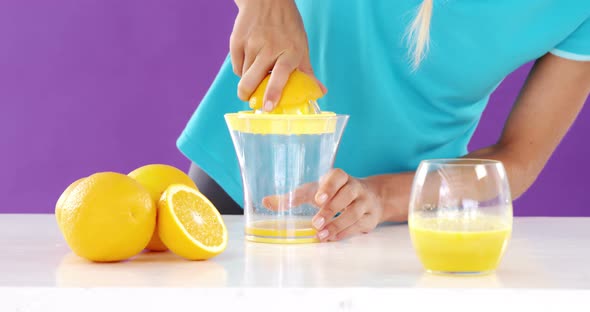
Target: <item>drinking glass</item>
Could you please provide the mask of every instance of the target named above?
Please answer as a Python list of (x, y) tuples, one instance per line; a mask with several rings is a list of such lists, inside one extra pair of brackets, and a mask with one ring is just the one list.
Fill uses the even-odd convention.
[(414, 178), (411, 194), (408, 221), (412, 243), (423, 266), (428, 272), (448, 274), (483, 274), (496, 271), (511, 236), (513, 214), (511, 196), (508, 179), (504, 166), (500, 161), (479, 159), (434, 159), (421, 161)]

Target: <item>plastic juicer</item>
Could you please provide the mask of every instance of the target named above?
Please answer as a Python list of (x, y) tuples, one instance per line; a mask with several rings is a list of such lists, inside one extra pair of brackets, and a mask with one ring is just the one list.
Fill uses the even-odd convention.
[(339, 115), (329, 112), (322, 112), (307, 114), (283, 114), (263, 113), (252, 111), (225, 114), (225, 119), (231, 135), (241, 170), (244, 198), (245, 229), (246, 239), (250, 241), (272, 243), (306, 243), (317, 242), (316, 232), (311, 224), (311, 220), (318, 210), (313, 203), (319, 179), (332, 169), (339, 143), (348, 119), (348, 115)]

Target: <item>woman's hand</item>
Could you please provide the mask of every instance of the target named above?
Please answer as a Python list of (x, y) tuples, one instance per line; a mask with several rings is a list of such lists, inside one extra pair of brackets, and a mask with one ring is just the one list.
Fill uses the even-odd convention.
[[(263, 79), (272, 71), (264, 98), (264, 111), (271, 111), (279, 101), (284, 87), (291, 73), (297, 69), (315, 78), (309, 58), (307, 38), (302, 20), (298, 10), (293, 0), (235, 0), (239, 10), (230, 40), (230, 54), (234, 73), (241, 77), (238, 87), (238, 97), (246, 102)], [(325, 87), (318, 82), (325, 94)]]
[(370, 232), (380, 223), (388, 221), (398, 222), (407, 220), (409, 195), (414, 173), (412, 172), (374, 176), (363, 179), (354, 178), (340, 169), (333, 169), (319, 181), (302, 185), (290, 193), (279, 195), (274, 195), (264, 198), (262, 204), (268, 209), (276, 211), (288, 210), (306, 203), (316, 206), (319, 210), (312, 220), (313, 225), (318, 231), (318, 238), (322, 241), (335, 241), (353, 235)]
[(366, 180), (358, 179), (349, 175), (341, 169), (334, 169), (321, 179), (313, 201), (321, 209), (312, 220), (312, 224), (318, 231), (317, 237), (322, 241), (335, 241), (350, 236), (362, 233), (367, 233), (374, 229), (377, 225), (383, 221), (383, 208), (380, 200), (377, 194)]

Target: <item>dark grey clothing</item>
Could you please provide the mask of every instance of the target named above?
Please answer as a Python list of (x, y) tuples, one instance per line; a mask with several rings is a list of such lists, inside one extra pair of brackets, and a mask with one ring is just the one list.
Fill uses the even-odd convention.
[(223, 189), (200, 168), (194, 164), (191, 164), (189, 171), (189, 175), (196, 184), (202, 194), (206, 196), (215, 206), (221, 214), (238, 215), (243, 214), (243, 210)]

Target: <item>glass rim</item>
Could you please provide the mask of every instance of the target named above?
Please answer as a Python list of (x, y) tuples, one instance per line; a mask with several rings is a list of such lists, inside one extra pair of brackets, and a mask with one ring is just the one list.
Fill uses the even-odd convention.
[(421, 163), (426, 165), (453, 166), (466, 166), (487, 165), (495, 165), (502, 164), (502, 162), (498, 160), (482, 158), (435, 158), (433, 159), (426, 159), (421, 161)]

